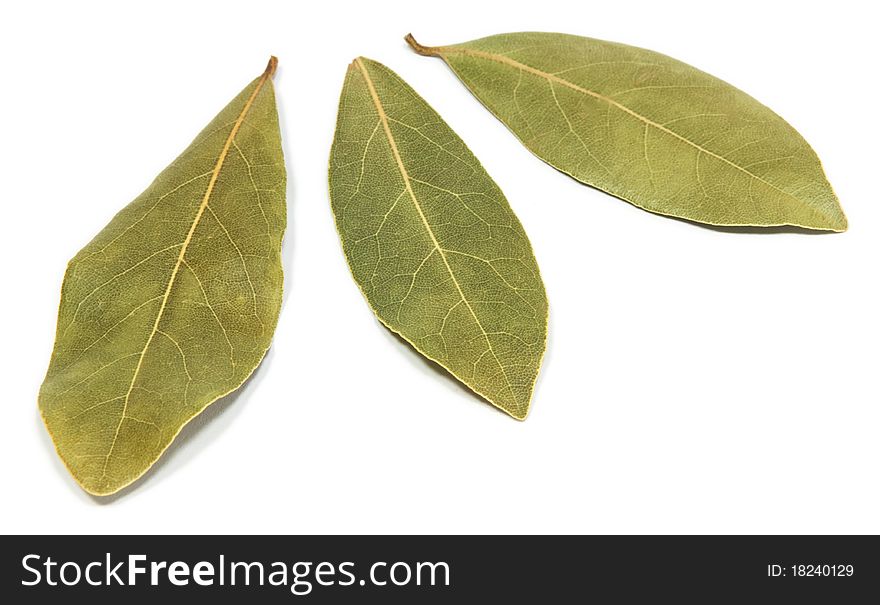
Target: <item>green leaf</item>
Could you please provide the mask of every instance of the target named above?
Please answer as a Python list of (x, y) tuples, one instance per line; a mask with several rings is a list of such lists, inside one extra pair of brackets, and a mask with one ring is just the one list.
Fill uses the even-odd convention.
[(569, 35), (549, 33), (511, 33), (444, 47), (423, 47), (409, 35), (406, 40), (420, 54), (441, 57), (474, 95), (537, 156), (564, 173), (649, 211), (713, 225), (747, 226), (797, 226), (817, 230), (845, 231), (848, 222), (813, 150), (788, 123), (756, 100), (719, 79), (662, 54), (625, 45)]
[(39, 399), (40, 410), (62, 461), (85, 490), (98, 496), (114, 493), (137, 479), (157, 460), (186, 423), (219, 398), (237, 389), (259, 364), (270, 344), (280, 309), (282, 286), (281, 245), (285, 222), (285, 173), (272, 80), (277, 60), (273, 57), (264, 73), (245, 88), (152, 183), (70, 261), (63, 283), (55, 346)]
[(350, 64), (341, 95), (336, 132), (331, 152), (329, 177), (332, 209), (347, 261), (355, 280), (380, 321), (494, 405), (518, 419), (525, 419), (545, 347), (547, 324), (547, 300), (535, 258), (525, 232), (502, 193), (464, 143), (423, 99), (389, 68), (363, 57)]

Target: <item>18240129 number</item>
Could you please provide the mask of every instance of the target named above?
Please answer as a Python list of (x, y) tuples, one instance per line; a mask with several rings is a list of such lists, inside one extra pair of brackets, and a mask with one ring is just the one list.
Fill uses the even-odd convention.
[(846, 577), (854, 575), (854, 568), (852, 564), (798, 564), (796, 565), (791, 565), (790, 569), (793, 576), (804, 577), (826, 577), (841, 576)]

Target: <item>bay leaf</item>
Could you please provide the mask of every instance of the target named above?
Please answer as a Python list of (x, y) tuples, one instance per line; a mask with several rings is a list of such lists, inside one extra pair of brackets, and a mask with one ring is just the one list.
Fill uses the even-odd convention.
[(543, 284), (527, 235), (497, 185), (462, 141), (442, 119), (411, 87), (385, 65), (360, 57), (350, 65), (343, 86), (329, 168), (331, 204), (343, 249), (355, 281), (380, 321), (489, 402), (517, 419), (525, 419), (545, 348), (548, 306)]
[(528, 32), (496, 35), (464, 43), (437, 47), (422, 46), (410, 34), (405, 39), (418, 54), (441, 57), (473, 94), (539, 158), (574, 178), (652, 212), (712, 225), (741, 226), (794, 226), (818, 230), (845, 231), (848, 222), (812, 148), (787, 122), (744, 92), (696, 68), (656, 52), (616, 43), (565, 34)]
[(108, 496), (136, 480), (158, 459), (186, 423), (219, 398), (237, 389), (257, 367), (270, 345), (280, 309), (282, 289), (281, 243), (286, 221), (285, 174), (272, 79), (277, 61), (273, 56), (265, 72), (248, 85), (142, 193), (111, 220), (109, 224), (70, 261), (64, 277), (54, 351), (39, 396), (39, 409), (60, 457), (79, 484), (89, 493)]

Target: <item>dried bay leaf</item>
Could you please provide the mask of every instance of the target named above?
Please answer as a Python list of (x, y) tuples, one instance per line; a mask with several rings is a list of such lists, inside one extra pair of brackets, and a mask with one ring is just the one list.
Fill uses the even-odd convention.
[(474, 95), (538, 157), (576, 179), (656, 213), (714, 225), (745, 226), (796, 226), (818, 230), (845, 231), (848, 222), (812, 148), (788, 123), (747, 94), (710, 75), (662, 54), (621, 44), (562, 34), (529, 32), (498, 35), (450, 46), (424, 47), (407, 35), (407, 41), (419, 54), (441, 57)]
[(358, 58), (349, 67), (341, 94), (336, 132), (331, 151), (329, 177), (332, 208), (345, 255), (354, 278), (379, 320), (488, 401), (517, 419), (525, 419), (546, 344), (547, 299), (528, 237), (496, 184), (461, 140), (423, 99), (390, 69), (369, 59)]
[(264, 73), (245, 88), (152, 183), (70, 261), (64, 278), (54, 351), (39, 396), (39, 408), (60, 456), (83, 489), (95, 495), (110, 495), (136, 480), (156, 461), (186, 423), (219, 398), (237, 389), (257, 367), (268, 349), (279, 314), (282, 289), (281, 243), (286, 221), (285, 198), (286, 179), (272, 80), (277, 60), (273, 57)]

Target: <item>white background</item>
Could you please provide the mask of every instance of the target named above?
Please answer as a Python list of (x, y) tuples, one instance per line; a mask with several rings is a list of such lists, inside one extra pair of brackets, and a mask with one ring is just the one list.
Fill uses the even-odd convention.
[[(8, 2), (0, 14), (2, 217), (2, 420), (0, 424), (0, 529), (4, 532), (852, 532), (880, 532), (878, 369), (880, 334), (877, 76), (878, 43), (870, 3), (694, 2), (456, 2), (249, 2), (60, 3)], [(38, 416), (36, 398), (53, 344), (59, 289), (66, 261), (157, 175), (240, 89), (262, 71), (270, 53), (281, 58), (276, 83), (290, 182), (285, 301), (272, 350), (240, 394), (218, 403), (190, 426), (145, 479), (113, 499), (91, 498), (67, 475)], [(563, 31), (651, 48), (693, 64), (749, 92), (790, 121), (818, 152), (851, 223), (847, 234), (729, 233), (656, 216), (579, 184), (537, 160), (467, 92), (440, 60), (415, 56), (401, 39), (410, 30), (425, 44), (453, 43), (504, 31)], [(529, 419), (521, 424), (494, 409), (425, 362), (377, 323), (346, 269), (328, 203), (326, 169), (340, 87), (347, 64), (359, 54), (385, 62), (422, 94), (469, 145), (504, 191), (531, 238), (551, 302), (549, 345)]]

